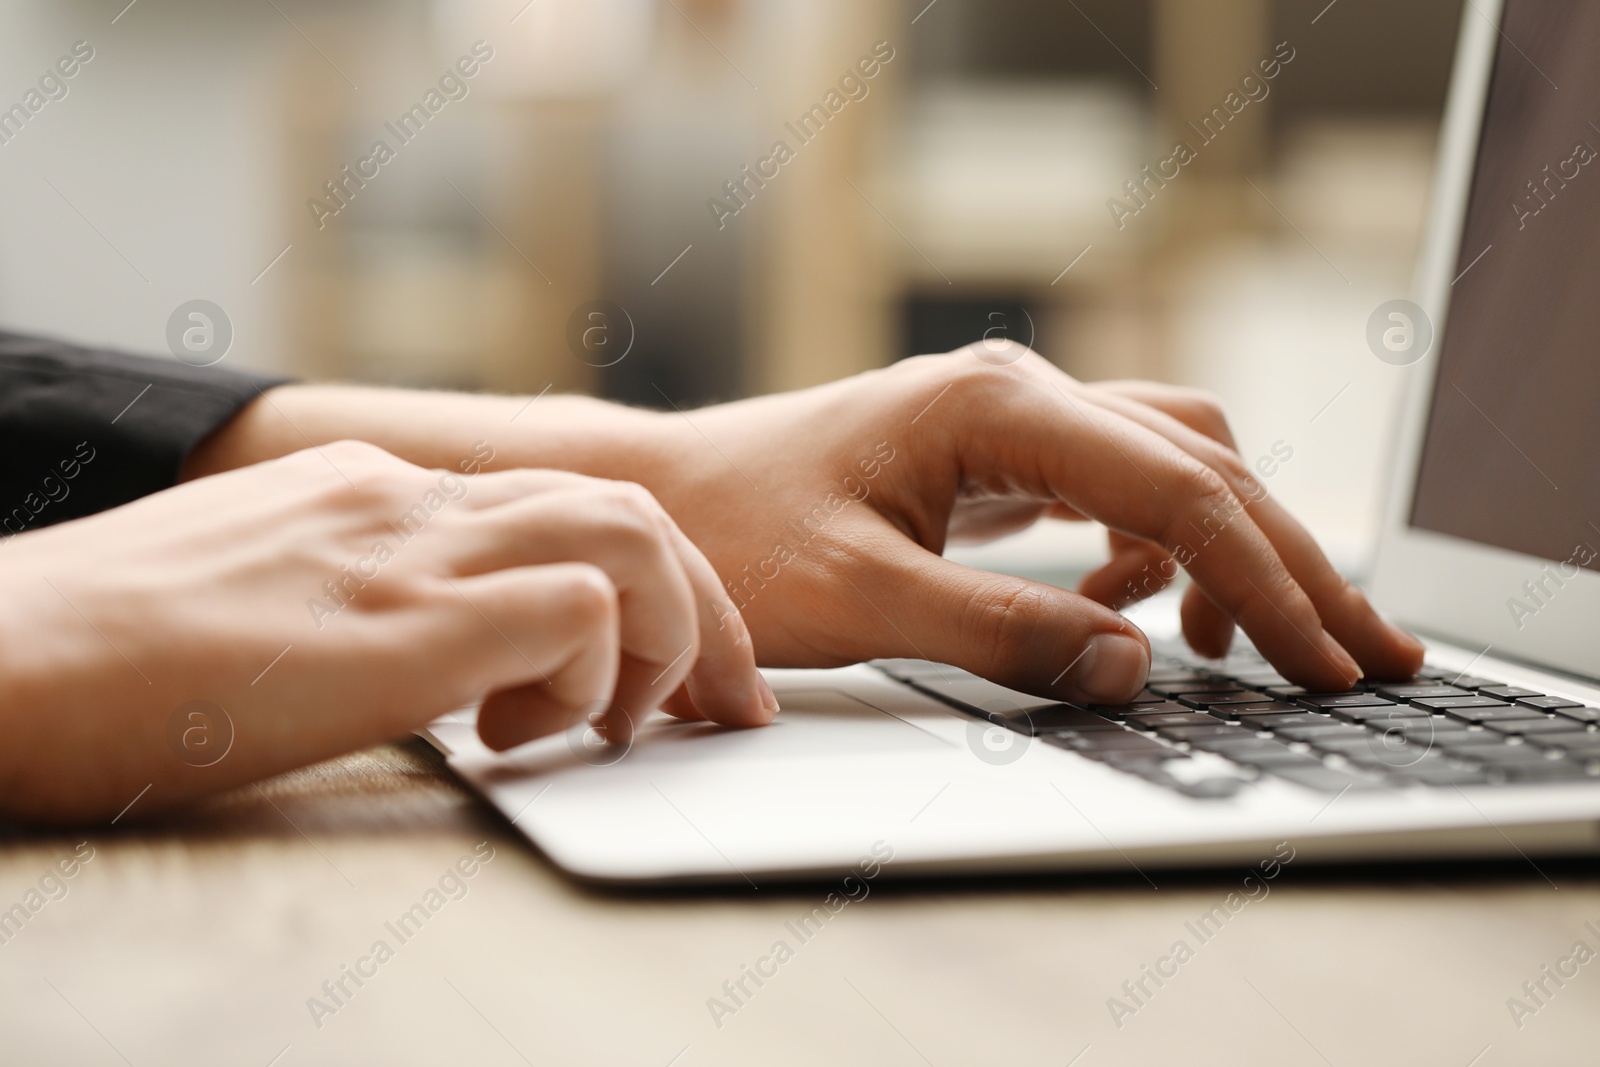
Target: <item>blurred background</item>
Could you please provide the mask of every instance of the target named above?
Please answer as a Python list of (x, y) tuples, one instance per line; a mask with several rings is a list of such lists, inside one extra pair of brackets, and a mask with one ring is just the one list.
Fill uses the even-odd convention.
[[(0, 146), (0, 327), (164, 353), (169, 315), (189, 299), (213, 300), (234, 324), (228, 363), (341, 380), (504, 392), (585, 391), (637, 404), (685, 406), (811, 384), (1000, 334), (1027, 343), (1081, 378), (1151, 377), (1207, 387), (1226, 399), (1247, 460), (1287, 445), (1293, 456), (1268, 483), (1356, 571), (1375, 531), (1395, 405), (1407, 371), (1375, 360), (1362, 339), (1370, 312), (1410, 291), (1460, 0), (577, 0), (9, 0), (0, 50), (0, 109), (23, 103)], [(61, 98), (25, 104), (37, 78), (80, 40), (94, 49)], [(1048, 530), (1001, 549), (995, 565), (1097, 550)], [(1168, 164), (1181, 141), (1194, 158)]]

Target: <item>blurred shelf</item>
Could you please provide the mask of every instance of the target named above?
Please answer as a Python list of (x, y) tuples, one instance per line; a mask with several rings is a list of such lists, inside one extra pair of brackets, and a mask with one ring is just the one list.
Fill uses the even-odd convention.
[(1107, 82), (1008, 84), (951, 82), (923, 88), (908, 105), (904, 133), (905, 151), (886, 181), (907, 238), (923, 255), (907, 250), (903, 262), (913, 280), (987, 284), (1027, 282), (1045, 287), (1089, 242), (1100, 241), (1105, 252), (1085, 260), (1076, 280), (1116, 274), (1136, 258), (1148, 231), (1128, 231), (1126, 240), (1105, 242), (1109, 217), (1105, 202), (1144, 164), (1152, 139), (1150, 116), (1135, 93)]

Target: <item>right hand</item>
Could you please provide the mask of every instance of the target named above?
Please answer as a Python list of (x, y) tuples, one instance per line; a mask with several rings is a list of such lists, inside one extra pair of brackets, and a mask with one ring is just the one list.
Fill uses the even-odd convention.
[[(9, 609), (0, 624), (0, 711), (9, 741), (0, 751), (0, 812), (48, 822), (114, 816), (150, 786), (137, 812), (253, 780), (403, 734), (458, 706), (485, 699), (477, 727), (486, 744), (500, 750), (574, 724), (593, 708), (608, 739), (625, 739), (636, 721), (686, 684), (691, 701), (675, 700), (674, 710), (734, 726), (769, 722), (777, 706), (755, 666), (749, 635), (710, 565), (645, 489), (551, 470), (522, 470), (466, 475), (416, 467), (367, 444), (341, 442), (176, 487), (99, 515), (16, 537), (0, 553), (0, 590)], [(208, 767), (169, 740), (169, 722), (180, 707), (197, 699), (222, 707), (231, 723), (231, 748)], [(193, 740), (222, 745), (228, 726), (207, 722), (218, 736)]]

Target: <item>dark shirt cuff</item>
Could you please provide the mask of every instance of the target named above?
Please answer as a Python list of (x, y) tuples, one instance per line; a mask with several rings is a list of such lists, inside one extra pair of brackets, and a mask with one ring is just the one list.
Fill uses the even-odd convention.
[(190, 366), (181, 362), (80, 347), (58, 341), (0, 332), (0, 537), (105, 510), (174, 485), (183, 462), (192, 449), (266, 389), (285, 383), (288, 378)]

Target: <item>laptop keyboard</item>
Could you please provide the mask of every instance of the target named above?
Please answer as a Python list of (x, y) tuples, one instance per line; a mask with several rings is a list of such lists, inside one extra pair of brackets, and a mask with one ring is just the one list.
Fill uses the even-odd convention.
[(1600, 779), (1600, 708), (1492, 679), (1428, 666), (1409, 682), (1364, 682), (1346, 693), (1312, 693), (1287, 681), (1250, 647), (1240, 649), (1222, 661), (1200, 661), (1180, 646), (1157, 644), (1146, 689), (1130, 705), (1114, 706), (1065, 704), (1011, 690), (954, 667), (913, 660), (876, 661), (873, 665), (895, 679), (940, 700), (964, 714), (1043, 743), (1061, 747), (1194, 798), (1228, 797), (1264, 778), (1279, 778), (1320, 792), (1475, 786), (1521, 786)]

